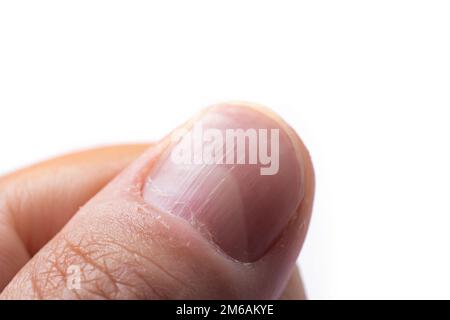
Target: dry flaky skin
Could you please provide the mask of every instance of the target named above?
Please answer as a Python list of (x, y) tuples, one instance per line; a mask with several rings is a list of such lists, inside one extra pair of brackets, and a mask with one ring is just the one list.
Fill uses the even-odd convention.
[[(163, 142), (148, 151), (81, 209), (59, 234), (35, 255), (1, 294), (0, 298), (67, 299), (216, 299), (259, 299), (278, 298), (286, 286), (285, 294), (281, 298), (304, 298), (303, 289), (295, 273), (286, 288), (290, 274), (305, 236), (310, 216), (314, 191), (314, 177), (310, 157), (299, 139), (298, 143), (305, 165), (305, 192), (303, 200), (287, 227), (262, 259), (252, 263), (243, 263), (232, 259), (223, 253), (212, 241), (208, 241), (187, 221), (157, 210), (143, 201), (141, 193), (148, 172), (166, 146)], [(25, 253), (6, 273), (0, 275), (0, 284), (9, 282), (14, 273), (28, 261), (29, 252), (35, 252), (54, 235), (81, 206), (137, 155), (119, 160), (103, 150), (101, 156), (89, 155), (96, 161), (87, 161), (88, 154), (51, 161), (0, 181), (0, 203), (12, 203), (14, 210), (4, 210), (0, 217), (0, 225), (16, 236), (16, 241), (12, 241), (12, 248), (22, 248)], [(69, 266), (77, 265), (81, 272), (81, 288), (77, 290), (68, 290)], [(54, 216), (58, 217), (56, 225), (44, 227), (44, 234), (40, 233), (36, 225), (50, 224)], [(34, 192), (21, 192), (17, 195), (7, 190), (13, 183), (15, 191), (25, 187)], [(0, 256), (8, 251), (21, 252), (2, 247), (0, 242)], [(51, 174), (56, 166), (60, 170), (56, 180)], [(87, 167), (90, 173), (78, 179)], [(29, 193), (43, 195), (42, 197), (29, 197)], [(54, 190), (54, 197), (47, 195)], [(112, 154), (121, 154), (117, 149)], [(107, 165), (108, 161), (117, 163)]]
[[(195, 297), (213, 298), (225, 294), (230, 297), (237, 296), (232, 288), (226, 289), (232, 281), (226, 277), (227, 271), (219, 272), (217, 263), (207, 261), (202, 253), (192, 243), (177, 240), (167, 234), (171, 229), (160, 228), (161, 232), (150, 232), (144, 226), (160, 224), (159, 219), (148, 212), (142, 211), (140, 215), (129, 221), (126, 212), (123, 219), (112, 219), (108, 214), (108, 206), (100, 206), (78, 213), (81, 220), (94, 214), (99, 216), (91, 227), (95, 232), (83, 233), (71, 233), (69, 237), (61, 234), (53, 241), (22, 271), (25, 281), (19, 282), (19, 286), (27, 286), (27, 288), (8, 288), (5, 292), (3, 298), (17, 298), (14, 293), (23, 291), (31, 293), (27, 298), (40, 299), (78, 298), (89, 299), (93, 298), (116, 299), (171, 299)], [(80, 290), (67, 290), (68, 268), (73, 265), (79, 266), (82, 277)], [(209, 277), (210, 281), (201, 282), (189, 281), (191, 279), (198, 279), (199, 271), (204, 279)], [(166, 256), (168, 246), (175, 256)], [(124, 209), (137, 213), (136, 208), (125, 207)], [(133, 235), (132, 239), (121, 236)], [(116, 203), (116, 208), (124, 204)], [(96, 209), (96, 213), (90, 211)]]

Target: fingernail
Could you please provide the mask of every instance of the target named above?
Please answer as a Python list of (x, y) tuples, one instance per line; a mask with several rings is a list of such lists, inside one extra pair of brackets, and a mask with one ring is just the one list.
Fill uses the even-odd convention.
[(261, 111), (233, 104), (213, 107), (194, 122), (186, 132), (177, 132), (175, 142), (161, 158), (149, 174), (143, 193), (144, 200), (160, 210), (185, 219), (219, 246), (222, 251), (234, 259), (245, 262), (257, 261), (271, 247), (284, 230), (299, 205), (303, 195), (303, 176), (302, 165), (298, 152), (297, 142), (285, 124)]

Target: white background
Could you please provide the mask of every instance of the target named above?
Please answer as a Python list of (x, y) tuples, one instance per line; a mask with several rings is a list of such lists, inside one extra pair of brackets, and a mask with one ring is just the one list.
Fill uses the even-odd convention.
[(285, 117), (298, 131), (311, 151), (317, 172), (317, 194), (313, 221), (300, 261), (310, 298), (450, 298), (450, 205), (449, 201), (450, 161), (450, 2), (446, 1), (194, 1), (16, 1), (0, 1), (0, 174), (67, 151), (111, 143), (156, 140), (205, 105), (228, 100), (248, 100), (268, 105)]

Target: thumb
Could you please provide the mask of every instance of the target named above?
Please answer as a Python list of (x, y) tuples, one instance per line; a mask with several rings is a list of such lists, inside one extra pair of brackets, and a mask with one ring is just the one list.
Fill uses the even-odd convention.
[(287, 282), (303, 242), (311, 213), (314, 183), (312, 166), (306, 150), (294, 131), (275, 115), (262, 108), (232, 103), (211, 107), (151, 148), (86, 204), (58, 234), (30, 260), (3, 291), (1, 298), (82, 299), (100, 298), (115, 299), (257, 299), (278, 298)]

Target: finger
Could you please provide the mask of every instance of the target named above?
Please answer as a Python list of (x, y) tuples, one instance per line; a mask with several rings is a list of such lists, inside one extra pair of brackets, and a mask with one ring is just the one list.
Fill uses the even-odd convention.
[(298, 267), (296, 267), (292, 272), (288, 283), (283, 292), (283, 293), (280, 298), (282, 300), (304, 300), (306, 299), (306, 295), (302, 279)]
[[(188, 131), (175, 144), (170, 136), (146, 152), (84, 206), (64, 228), (23, 268), (2, 293), (2, 298), (163, 298), (210, 299), (239, 298), (254, 299), (279, 298), (287, 283), (305, 236), (312, 206), (314, 183), (312, 166), (307, 151), (293, 130), (277, 117), (265, 110), (236, 104), (214, 106), (182, 127)], [(274, 156), (264, 166), (243, 164), (238, 161), (220, 164), (220, 146), (226, 147), (219, 138), (238, 128), (249, 130), (255, 128), (269, 132), (278, 132), (279, 136), (268, 140)], [(190, 144), (192, 137), (194, 146), (192, 151), (195, 156), (213, 146), (216, 152), (208, 152), (219, 157), (211, 163), (202, 157), (199, 161), (180, 163), (179, 151)], [(80, 288), (76, 289), (67, 285), (74, 267), (80, 270)], [(206, 130), (207, 140), (199, 140), (195, 133), (200, 123)], [(235, 146), (222, 157), (241, 149)], [(213, 136), (215, 144), (207, 143)]]
[(2, 189), (2, 201), (15, 225), (19, 234), (32, 254), (34, 253), (64, 225), (78, 208), (94, 195), (120, 171), (146, 149), (146, 145), (128, 145), (103, 148), (91, 151), (85, 151), (51, 160), (31, 167), (0, 179), (0, 189)]
[[(89, 199), (131, 161), (135, 159), (148, 145), (118, 145), (84, 151), (59, 157), (16, 172), (0, 179), (3, 199), (11, 203), (10, 207), (21, 209), (6, 213), (6, 215), (14, 214), (18, 217), (22, 216), (21, 220), (30, 225), (28, 217), (39, 215), (39, 211), (35, 208), (47, 207), (50, 212), (57, 212), (60, 208), (55, 206), (56, 201), (49, 201), (46, 192), (54, 195), (56, 190), (62, 199), (66, 199), (72, 203), (65, 203), (69, 208), (63, 216), (69, 219), (77, 209)], [(30, 248), (26, 248), (11, 224), (0, 224), (3, 231), (0, 234), (0, 257), (4, 257), (0, 262), (0, 292), (20, 268), (28, 261)], [(302, 299), (305, 294), (298, 275), (299, 270), (295, 269), (282, 296), (282, 299)], [(40, 242), (45, 243), (55, 234), (51, 233), (47, 235), (31, 235), (30, 239), (43, 238)], [(87, 167), (90, 173), (81, 180), (78, 171), (86, 171)], [(67, 221), (60, 219), (61, 226), (55, 225), (53, 230), (59, 230)], [(40, 194), (44, 197), (25, 197), (26, 194)], [(60, 174), (60, 178), (55, 180), (53, 173), (57, 170)], [(50, 224), (58, 222), (48, 214)], [(77, 188), (67, 182), (75, 179)], [(33, 231), (37, 233), (40, 229), (34, 228)], [(13, 203), (22, 203), (21, 207)], [(41, 179), (35, 179), (38, 174)], [(80, 192), (74, 196), (73, 192)]]
[(36, 252), (56, 234), (77, 210), (81, 206), (92, 197), (119, 172), (145, 150), (149, 145), (122, 145), (99, 148), (67, 155), (41, 163), (0, 178), (0, 292), (35, 252)]

